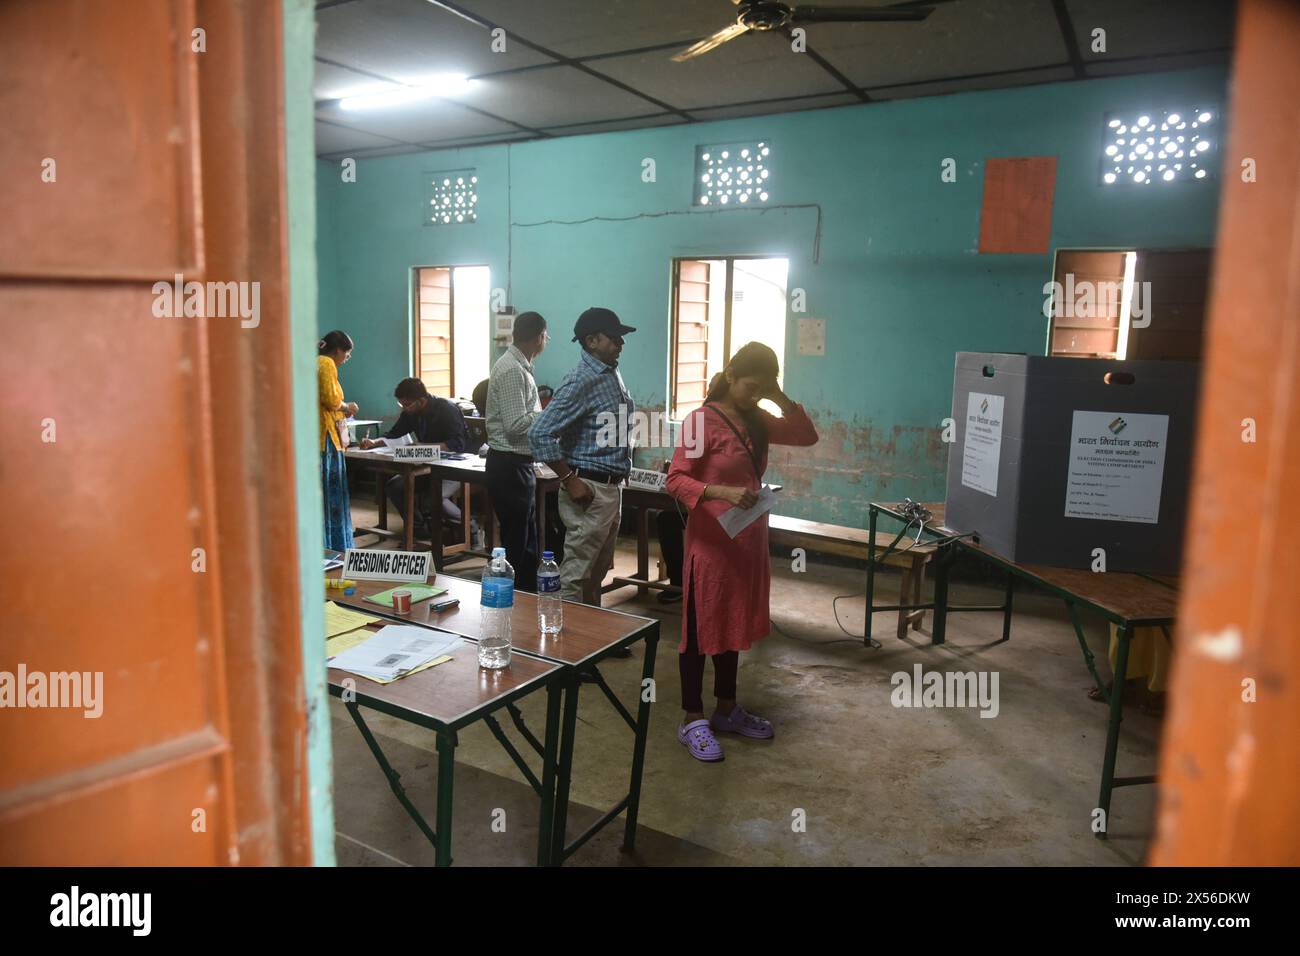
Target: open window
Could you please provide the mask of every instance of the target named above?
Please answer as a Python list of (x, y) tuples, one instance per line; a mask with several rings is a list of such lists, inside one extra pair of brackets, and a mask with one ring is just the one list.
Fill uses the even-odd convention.
[(415, 298), (412, 365), (415, 376), (423, 381), (431, 394), (443, 397), (470, 397), (476, 384), (488, 377), (490, 338), (490, 270), (485, 266), (458, 266), (454, 267), (419, 267), (414, 270)]
[[(669, 379), (671, 420), (679, 421), (704, 403), (710, 379), (724, 368), (734, 351), (752, 340), (771, 346), (784, 370), (787, 300), (788, 258), (739, 256), (702, 259), (674, 259)], [(774, 405), (769, 410), (778, 413)]]
[(1044, 310), (1048, 318), (1047, 353), (1052, 356), (1122, 359), (1200, 360), (1204, 321), (1207, 304), (1211, 252), (1207, 249), (1165, 250), (1123, 249), (1061, 249), (1055, 253), (1053, 280), (1045, 289)]

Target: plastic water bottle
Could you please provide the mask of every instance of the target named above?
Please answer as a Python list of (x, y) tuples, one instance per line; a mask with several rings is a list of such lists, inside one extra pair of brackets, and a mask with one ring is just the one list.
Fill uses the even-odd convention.
[(513, 609), (514, 571), (506, 559), (504, 547), (493, 548), (491, 560), (483, 574), (481, 584), (481, 629), (478, 652), (478, 660), (480, 667), (491, 669), (505, 668), (510, 662), (512, 641), (511, 620)]
[(557, 636), (563, 628), (563, 606), (560, 592), (561, 588), (560, 572), (552, 551), (544, 551), (537, 573), (538, 595), (538, 622), (542, 638)]

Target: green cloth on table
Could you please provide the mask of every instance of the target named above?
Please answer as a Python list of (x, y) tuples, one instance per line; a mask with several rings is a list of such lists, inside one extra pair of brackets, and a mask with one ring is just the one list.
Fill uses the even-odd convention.
[(409, 590), (411, 594), (411, 605), (447, 592), (447, 588), (428, 584), (413, 583), (411, 584), (399, 585), (373, 595), (366, 596), (365, 601), (373, 603), (390, 608), (394, 606), (393, 593), (399, 590)]

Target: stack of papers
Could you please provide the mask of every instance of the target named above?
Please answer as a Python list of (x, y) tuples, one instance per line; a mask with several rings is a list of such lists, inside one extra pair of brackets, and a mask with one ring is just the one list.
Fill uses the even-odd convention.
[(407, 625), (390, 625), (377, 631), (368, 639), (337, 654), (329, 660), (330, 666), (385, 683), (445, 660), (465, 643), (457, 636)]
[(341, 634), (356, 630), (370, 623), (379, 622), (381, 618), (345, 608), (333, 602), (325, 601), (325, 612), (326, 638), (331, 638)]

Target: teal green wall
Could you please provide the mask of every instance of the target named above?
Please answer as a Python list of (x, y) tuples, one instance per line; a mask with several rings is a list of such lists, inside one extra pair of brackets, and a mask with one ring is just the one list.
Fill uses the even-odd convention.
[(323, 636), (324, 628), (320, 559), (323, 544), (317, 413), (317, 377), (315, 353), (318, 290), (316, 253), (313, 240), (316, 235), (313, 94), (315, 17), (313, 0), (282, 0), (285, 65), (285, 143), (289, 252), (290, 309), (296, 485), (304, 685), (300, 694), (307, 711), (308, 746), (305, 769), (309, 785), (313, 862), (326, 867), (335, 863), (332, 791), (332, 749)]
[[(552, 345), (538, 361), (538, 383), (556, 384), (577, 356), (567, 331), (580, 311), (594, 304), (613, 308), (639, 331), (630, 337), (621, 362), (628, 387), (642, 408), (663, 408), (666, 390), (671, 257), (760, 253), (790, 257), (790, 286), (806, 289), (807, 311), (790, 315), (785, 389), (813, 412), (823, 439), (810, 455), (774, 458), (773, 473), (786, 484), (782, 513), (860, 526), (870, 499), (884, 497), (942, 498), (946, 456), (939, 425), (949, 413), (954, 352), (984, 350), (1043, 353), (1042, 284), (1050, 279), (1052, 255), (977, 255), (984, 158), (1055, 154), (1058, 164), (1051, 246), (1206, 246), (1213, 242), (1218, 194), (1215, 182), (1103, 188), (1097, 184), (1104, 113), (1114, 110), (1180, 108), (1223, 103), (1226, 73), (1209, 68), (535, 142), (359, 160), (356, 183), (342, 183), (337, 162), (318, 166), (321, 329), (346, 328), (357, 347), (341, 378), (366, 417), (390, 414), (392, 385), (410, 371), (409, 270), (412, 265), (487, 264), (515, 307), (540, 311), (553, 325)], [(761, 138), (772, 146), (771, 207), (820, 205), (820, 259), (814, 260), (817, 208), (711, 211), (691, 206), (695, 146)], [(425, 173), (474, 166), (480, 185), (477, 223), (450, 227), (422, 226)], [(828, 350), (824, 358), (795, 355), (794, 318), (825, 318)], [(941, 182), (941, 161), (956, 159), (957, 183)], [(655, 159), (656, 182), (641, 181), (645, 158)]]

